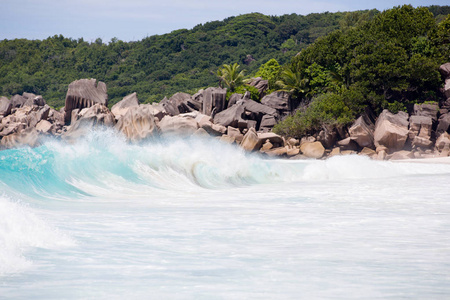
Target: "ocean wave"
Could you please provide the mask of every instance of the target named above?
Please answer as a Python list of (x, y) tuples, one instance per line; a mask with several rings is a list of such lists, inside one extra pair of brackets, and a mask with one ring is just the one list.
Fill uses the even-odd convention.
[(0, 152), (0, 185), (32, 196), (68, 198), (84, 196), (101, 192), (108, 193), (112, 191), (123, 193), (136, 189), (165, 190), (218, 189), (247, 185), (319, 180), (334, 180), (382, 178), (420, 174), (450, 174), (450, 165), (397, 163), (374, 161), (362, 156), (341, 156), (323, 160), (292, 160), (266, 159), (259, 155), (247, 153), (237, 146), (226, 144), (211, 138), (177, 138), (152, 140), (139, 144), (129, 144), (113, 130), (104, 129), (93, 131), (75, 144), (69, 144), (56, 140), (49, 140), (39, 147), (8, 150)]
[(75, 242), (69, 237), (60, 232), (55, 228), (48, 224), (34, 213), (31, 208), (11, 199), (10, 197), (4, 195), (0, 197), (0, 276), (11, 274), (19, 273), (32, 267), (32, 262), (27, 259), (24, 255), (30, 248), (58, 249), (75, 245)]

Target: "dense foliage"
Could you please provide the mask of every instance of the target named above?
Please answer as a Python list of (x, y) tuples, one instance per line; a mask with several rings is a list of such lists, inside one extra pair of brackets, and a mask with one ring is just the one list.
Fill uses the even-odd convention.
[(339, 28), (343, 23), (347, 13), (326, 13), (303, 16), (295, 14), (280, 16), (270, 16), (254, 13), (196, 25), (192, 30), (180, 29), (168, 34), (151, 36), (137, 42), (125, 42), (115, 39), (106, 44), (100, 39), (90, 42), (80, 39), (76, 40), (61, 36), (54, 36), (42, 41), (21, 39), (0, 41), (0, 94), (6, 96), (26, 92), (31, 92), (42, 95), (50, 105), (58, 107), (63, 105), (68, 83), (81, 78), (95, 78), (107, 83), (110, 103), (113, 104), (129, 93), (136, 92), (141, 101), (149, 102), (158, 101), (177, 92), (192, 92), (202, 87), (217, 86), (218, 80), (216, 73), (218, 68), (224, 64), (238, 63), (250, 75), (257, 71), (260, 65), (274, 58), (281, 64), (288, 62), (294, 55), (317, 39)]
[[(312, 103), (275, 127), (276, 132), (288, 135), (299, 136), (319, 130), (323, 125), (343, 126), (354, 120), (367, 106), (377, 113), (386, 107), (394, 112), (411, 108), (412, 104), (439, 100), (439, 89), (442, 83), (438, 70), (438, 66), (450, 60), (450, 16), (448, 10), (438, 10), (438, 6), (430, 9), (439, 12), (437, 19), (428, 8), (414, 8), (408, 4), (382, 12), (369, 21), (364, 17), (362, 22), (357, 21), (355, 26), (348, 26), (319, 39), (312, 45), (293, 58), (282, 73), (281, 84), (288, 85), (293, 83), (293, 96)], [(448, 12), (444, 17), (441, 12)]]

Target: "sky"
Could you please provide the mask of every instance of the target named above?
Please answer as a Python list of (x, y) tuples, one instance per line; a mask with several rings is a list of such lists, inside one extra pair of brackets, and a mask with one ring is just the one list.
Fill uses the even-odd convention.
[(410, 4), (414, 6), (449, 5), (448, 0), (421, 1), (412, 0), (408, 2), (389, 0), (321, 0), (317, 1), (311, 0), (213, 0), (86, 0), (0, 0), (0, 40), (20, 38), (44, 40), (48, 37), (61, 34), (66, 37), (75, 39), (82, 38), (90, 43), (100, 37), (106, 44), (114, 37), (124, 41), (137, 41), (152, 35), (169, 33), (174, 30), (185, 28), (190, 29), (199, 24), (253, 12), (257, 12), (269, 15), (279, 15), (295, 13), (302, 15), (313, 13), (362, 10), (375, 8), (382, 11), (399, 5)]

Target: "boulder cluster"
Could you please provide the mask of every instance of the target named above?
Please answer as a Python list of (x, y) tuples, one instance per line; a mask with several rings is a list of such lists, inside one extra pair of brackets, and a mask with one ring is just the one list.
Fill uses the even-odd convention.
[[(134, 143), (157, 136), (176, 135), (213, 136), (227, 143), (235, 143), (247, 151), (256, 151), (269, 156), (293, 158), (322, 158), (336, 155), (355, 154), (366, 155), (375, 159), (395, 159), (449, 156), (450, 148), (450, 62), (439, 67), (445, 83), (442, 93), (447, 99), (440, 104), (434, 103), (416, 104), (411, 115), (404, 112), (393, 114), (385, 109), (377, 118), (369, 110), (363, 114), (348, 128), (326, 128), (312, 136), (306, 136), (300, 139), (279, 136), (271, 131), (274, 125), (285, 117), (293, 112), (296, 107), (291, 103), (288, 93), (276, 92), (263, 96), (260, 103), (250, 99), (250, 94), (233, 94), (227, 102), (226, 97), (227, 89), (210, 87), (195, 94), (178, 93), (157, 103), (147, 104), (140, 104), (136, 93), (130, 94), (109, 109), (106, 84), (93, 79), (83, 79), (72, 82), (69, 86), (65, 102), (65, 107), (58, 111), (49, 107), (41, 96), (27, 93), (10, 98), (0, 97), (0, 147), (4, 149), (18, 147), (25, 145), (38, 146), (44, 136), (56, 136), (68, 142), (72, 142), (83, 136), (95, 126), (113, 127), (130, 142)], [(254, 86), (264, 95), (268, 83), (256, 77)]]

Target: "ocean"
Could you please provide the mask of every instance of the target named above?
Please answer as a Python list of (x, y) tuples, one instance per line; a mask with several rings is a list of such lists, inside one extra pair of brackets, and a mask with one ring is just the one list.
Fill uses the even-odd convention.
[(129, 144), (112, 130), (96, 130), (73, 145), (50, 139), (39, 147), (0, 151), (0, 299), (450, 299), (450, 164), (375, 161), (361, 156), (342, 156), (321, 160), (292, 160), (268, 159), (214, 139), (186, 138), (161, 138), (138, 144)]

